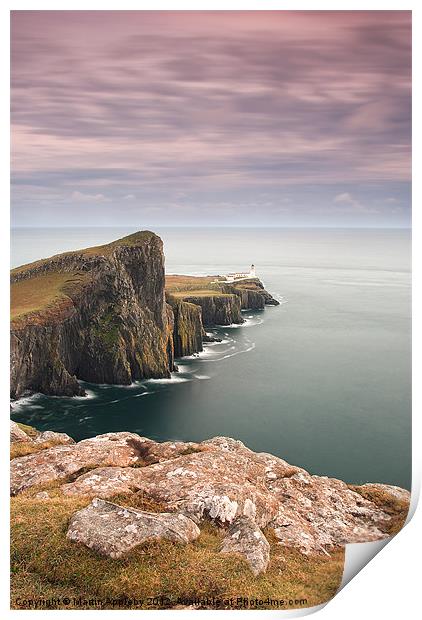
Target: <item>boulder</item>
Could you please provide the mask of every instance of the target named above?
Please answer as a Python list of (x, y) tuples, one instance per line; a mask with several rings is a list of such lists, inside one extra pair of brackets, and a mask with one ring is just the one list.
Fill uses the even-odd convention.
[(196, 539), (200, 535), (200, 530), (194, 522), (182, 514), (158, 513), (146, 512), (124, 507), (99, 499), (95, 498), (90, 505), (74, 514), (70, 522), (67, 537), (71, 541), (81, 543), (101, 554), (113, 558), (119, 558), (144, 542), (156, 539), (165, 539), (180, 543), (187, 543)]
[(386, 530), (391, 517), (380, 508), (357, 493), (350, 490), (346, 484), (339, 480), (299, 473), (287, 478), (274, 481), (268, 486), (279, 502), (278, 512), (271, 524), (277, 537), (283, 545), (297, 548), (304, 553), (327, 552), (331, 546), (349, 543), (368, 542), (387, 537)]
[(11, 443), (18, 442), (25, 442), (32, 441), (31, 437), (20, 428), (17, 423), (11, 420), (10, 421), (10, 441)]
[(26, 489), (36, 485), (48, 483), (55, 480), (61, 480), (76, 474), (86, 468), (90, 469), (103, 466), (118, 466), (127, 467), (142, 462), (141, 452), (144, 439), (133, 433), (122, 432), (118, 433), (109, 433), (81, 441), (73, 445), (60, 445), (29, 455), (13, 459), (10, 466), (11, 480), (11, 494), (14, 495)]
[(64, 445), (75, 444), (75, 440), (65, 433), (61, 433), (50, 431), (45, 431), (40, 433), (35, 437), (34, 441), (35, 443), (52, 442), (56, 443), (58, 445)]
[(167, 513), (181, 513), (196, 523), (206, 518), (225, 528), (243, 516), (253, 520), (258, 528), (272, 527), (281, 545), (295, 548), (305, 554), (329, 553), (331, 548), (348, 543), (379, 540), (398, 531), (406, 518), (410, 496), (406, 490), (387, 485), (371, 484), (351, 487), (339, 480), (313, 475), (270, 454), (253, 452), (241, 442), (230, 438), (218, 437), (199, 443), (169, 442), (159, 443), (132, 433), (109, 433), (71, 445), (61, 445), (11, 460), (12, 494), (33, 486), (56, 480), (61, 481), (63, 495), (107, 499), (119, 494), (138, 493), (161, 504)]
[(266, 571), (270, 558), (270, 545), (261, 530), (259, 529), (254, 520), (246, 516), (240, 516), (235, 519), (229, 528), (226, 536), (223, 541), (221, 549), (221, 553), (237, 553), (243, 556), (249, 564), (252, 571), (255, 576), (262, 572)]

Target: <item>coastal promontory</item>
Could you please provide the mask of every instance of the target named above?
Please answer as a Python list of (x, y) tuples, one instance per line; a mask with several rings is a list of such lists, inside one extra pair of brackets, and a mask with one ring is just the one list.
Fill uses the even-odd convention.
[(257, 277), (230, 284), (213, 276), (198, 278), (190, 276), (165, 276), (163, 242), (151, 231), (142, 231), (104, 245), (61, 254), (13, 269), (11, 273), (11, 397), (16, 398), (29, 393), (72, 396), (86, 393), (79, 381), (127, 385), (137, 380), (168, 377), (175, 368), (174, 358), (200, 352), (208, 337), (205, 329), (217, 325), (242, 324), (242, 309), (261, 309), (266, 305), (278, 304), (264, 288)]

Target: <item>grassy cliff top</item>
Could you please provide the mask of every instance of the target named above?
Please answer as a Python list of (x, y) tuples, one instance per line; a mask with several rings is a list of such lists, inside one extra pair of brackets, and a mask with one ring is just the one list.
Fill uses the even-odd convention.
[(150, 231), (139, 231), (132, 234), (103, 245), (95, 246), (78, 250), (61, 253), (47, 258), (38, 260), (15, 268), (11, 270), (11, 275), (17, 275), (41, 266), (45, 264), (63, 257), (82, 256), (109, 256), (113, 251), (119, 247), (134, 247), (141, 246), (148, 241), (155, 238), (160, 239), (156, 234)]
[(29, 278), (12, 283), (11, 288), (11, 321), (15, 322), (19, 319), (24, 319), (34, 318), (42, 311), (48, 310), (50, 314), (60, 314), (68, 308), (72, 306), (72, 300), (70, 296), (73, 293), (86, 281), (86, 277), (79, 274), (53, 272)]
[(213, 283), (217, 276), (205, 276), (201, 277), (182, 275), (166, 275), (166, 285), (165, 283), (166, 292), (171, 298), (178, 299), (183, 299), (193, 297), (213, 297), (223, 295), (218, 284), (213, 284)]
[[(58, 318), (72, 306), (72, 297), (89, 279), (89, 274), (61, 270), (60, 259), (64, 257), (77, 257), (108, 256), (119, 247), (138, 247), (152, 239), (160, 240), (152, 231), (139, 231), (107, 244), (59, 254), (24, 265), (11, 270), (11, 277), (27, 273), (24, 279), (12, 282), (11, 287), (11, 320), (16, 327), (23, 322), (41, 323), (46, 319)], [(43, 273), (37, 268), (41, 268), (48, 264), (48, 271)]]

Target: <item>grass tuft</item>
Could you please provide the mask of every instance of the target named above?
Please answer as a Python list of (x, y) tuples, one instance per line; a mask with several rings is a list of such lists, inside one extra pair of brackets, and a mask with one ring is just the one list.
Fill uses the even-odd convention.
[[(100, 556), (84, 546), (66, 540), (67, 525), (72, 514), (90, 503), (86, 498), (63, 497), (58, 489), (51, 489), (49, 500), (34, 499), (35, 490), (23, 493), (11, 499), (12, 521), (12, 609), (21, 608), (21, 601), (25, 599), (46, 598), (57, 599), (52, 608), (95, 608), (73, 600), (80, 598), (105, 600), (132, 598), (144, 600), (142, 608), (148, 608), (148, 597), (164, 597), (164, 607), (170, 608), (180, 606), (181, 601), (194, 598), (216, 597), (222, 599), (245, 597), (252, 599), (282, 599), (296, 601), (291, 607), (316, 605), (331, 598), (338, 589), (342, 576), (344, 557), (343, 549), (335, 549), (330, 557), (307, 557), (279, 545), (271, 531), (267, 531), (272, 555), (268, 572), (255, 578), (241, 556), (218, 553), (225, 531), (206, 521), (201, 524), (201, 536), (188, 546), (165, 541), (154, 541), (140, 546), (123, 559), (113, 560)], [(161, 512), (165, 507), (144, 495), (137, 493), (117, 496), (111, 499), (119, 504), (149, 511)], [(161, 600), (149, 608), (163, 608)], [(67, 606), (62, 604), (63, 596), (71, 600)], [(112, 603), (106, 603), (103, 608), (113, 608)], [(274, 608), (265, 603), (262, 608)]]

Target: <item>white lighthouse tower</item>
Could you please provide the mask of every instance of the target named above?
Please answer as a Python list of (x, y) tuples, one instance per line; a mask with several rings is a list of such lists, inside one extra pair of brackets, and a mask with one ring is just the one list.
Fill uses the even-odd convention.
[(256, 277), (256, 271), (255, 266), (256, 265), (252, 264), (250, 269), (249, 276), (249, 277), (254, 278)]

